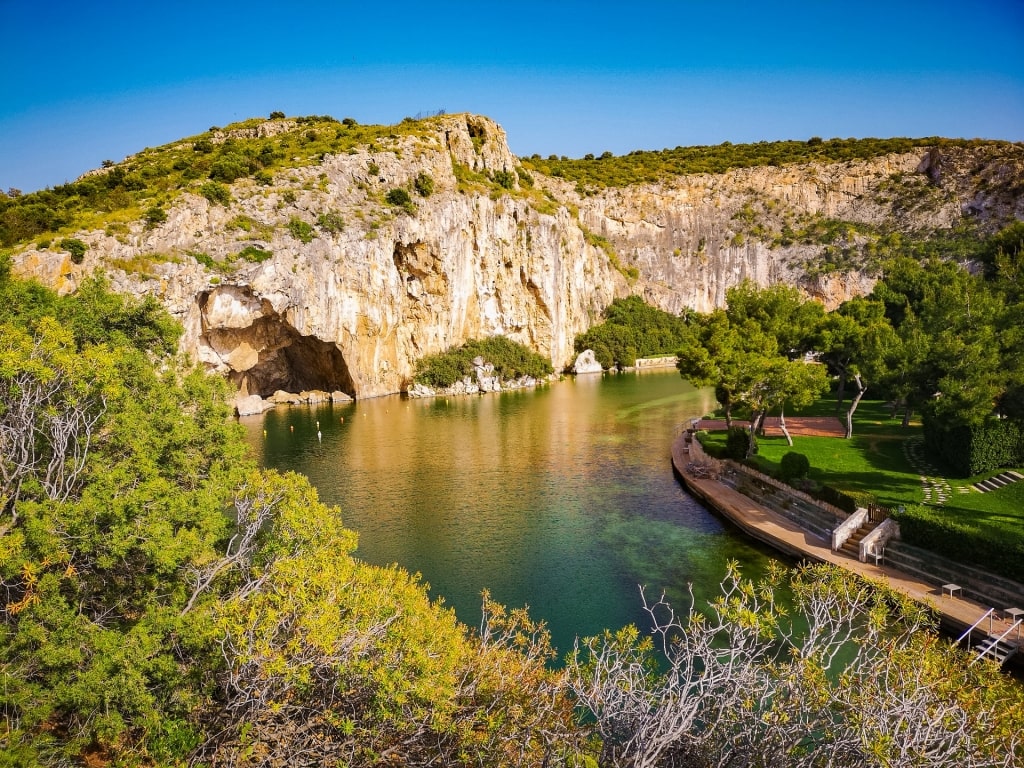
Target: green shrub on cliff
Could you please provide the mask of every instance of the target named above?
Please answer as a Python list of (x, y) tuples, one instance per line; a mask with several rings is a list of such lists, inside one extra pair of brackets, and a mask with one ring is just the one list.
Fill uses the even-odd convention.
[(551, 374), (553, 369), (549, 361), (522, 345), (503, 336), (496, 336), (485, 339), (469, 341), (459, 347), (434, 355), (427, 356), (417, 361), (414, 381), (423, 385), (437, 388), (448, 387), (474, 372), (473, 361), (477, 356), (494, 366), (495, 373), (503, 380), (510, 380), (526, 376), (541, 379)]

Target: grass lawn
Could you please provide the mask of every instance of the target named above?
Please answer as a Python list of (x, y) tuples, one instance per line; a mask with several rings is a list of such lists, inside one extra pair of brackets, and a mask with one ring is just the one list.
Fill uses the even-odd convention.
[[(811, 465), (810, 478), (821, 484), (827, 484), (844, 491), (873, 494), (881, 505), (893, 507), (900, 505), (923, 503), (923, 492), (919, 473), (909, 462), (903, 450), (903, 440), (922, 435), (921, 421), (912, 421), (908, 427), (903, 427), (901, 415), (894, 416), (884, 401), (863, 400), (855, 414), (853, 436), (850, 440), (840, 438), (793, 436), (793, 447), (788, 446), (784, 437), (760, 437), (754, 463), (767, 474), (774, 473), (784, 453), (795, 451), (807, 456)], [(950, 478), (955, 493), (942, 508), (959, 514), (1011, 521), (1024, 527), (1024, 481), (994, 492), (962, 494), (956, 493), (955, 486), (966, 486), (999, 473), (994, 472), (967, 479)], [(835, 416), (835, 397), (827, 397), (790, 416)], [(707, 435), (705, 442), (725, 446), (725, 431)], [(1018, 473), (1024, 474), (1024, 468), (1017, 468)]]
[[(758, 453), (751, 463), (767, 474), (776, 474), (782, 457), (791, 450), (806, 455), (811, 465), (809, 477), (816, 482), (857, 496), (870, 495), (881, 505), (889, 507), (920, 505), (920, 514), (934, 522), (928, 530), (918, 534), (931, 540), (918, 542), (953, 559), (986, 567), (1018, 581), (1024, 580), (1024, 562), (1014, 563), (1024, 539), (1024, 480), (984, 494), (974, 490), (963, 494), (957, 490), (999, 473), (992, 472), (973, 478), (946, 478), (952, 491), (943, 505), (925, 505), (921, 474), (909, 461), (903, 450), (905, 440), (923, 435), (919, 421), (904, 428), (882, 401), (864, 401), (855, 413), (853, 438), (793, 436), (793, 447), (788, 446), (784, 437), (758, 437)], [(795, 415), (834, 416), (834, 400), (825, 399)], [(707, 434), (702, 441), (706, 444), (725, 446), (726, 432)], [(907, 514), (919, 514), (908, 508)], [(1023, 475), (1024, 468), (1016, 468)]]

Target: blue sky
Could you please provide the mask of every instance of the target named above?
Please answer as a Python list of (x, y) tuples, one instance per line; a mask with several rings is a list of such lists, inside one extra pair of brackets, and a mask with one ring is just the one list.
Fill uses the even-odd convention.
[(291, 115), (326, 114), (367, 123), (392, 123), (419, 113), (472, 111), (502, 123), (515, 154), (583, 155), (699, 144), (818, 137), (949, 136), (1024, 140), (1024, 1), (916, 2), (861, 0), (802, 2), (557, 2), (462, 1), (353, 3), (348, 0), (284, 2), (213, 0), (164, 3), (0, 0), (0, 33), (4, 48), (0, 82), (0, 188), (32, 190), (74, 179), (106, 158), (118, 160), (131, 153), (276, 109)]

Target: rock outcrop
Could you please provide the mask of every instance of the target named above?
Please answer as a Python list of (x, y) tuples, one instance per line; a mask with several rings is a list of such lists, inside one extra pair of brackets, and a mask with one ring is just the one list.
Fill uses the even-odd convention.
[(602, 373), (604, 369), (601, 364), (597, 361), (594, 351), (590, 349), (586, 349), (579, 354), (571, 367), (572, 374), (581, 374)]
[[(524, 187), (501, 127), (483, 117), (451, 114), (433, 121), (422, 135), (398, 136), (342, 154), (324, 156), (320, 164), (278, 172), (268, 187), (247, 179), (232, 184), (230, 205), (218, 205), (188, 191), (175, 200), (162, 224), (75, 233), (89, 247), (80, 265), (59, 251), (26, 248), (14, 254), (15, 269), (67, 292), (97, 268), (109, 274), (116, 291), (154, 295), (184, 324), (183, 351), (232, 379), (242, 396), (318, 390), (362, 398), (408, 390), (417, 359), (473, 339), (501, 334), (541, 352), (559, 371), (574, 360), (573, 337), (596, 322), (612, 299), (634, 293), (670, 312), (722, 306), (726, 290), (742, 280), (797, 283), (830, 306), (871, 289), (872, 275), (849, 265), (824, 269), (828, 246), (786, 234), (799, 223), (840, 220), (850, 224), (847, 245), (855, 251), (864, 238), (858, 227), (888, 226), (908, 233), (956, 224), (963, 215), (1024, 218), (1021, 197), (997, 198), (993, 178), (1022, 178), (1022, 151), (1015, 145), (998, 157), (952, 149), (889, 156), (861, 162), (745, 169), (724, 174), (679, 177), (664, 183), (584, 191), (560, 179), (535, 176), (535, 186)], [(389, 205), (390, 190), (414, 190), (421, 175), (433, 181), (430, 196), (412, 195), (413, 205)], [(289, 121), (269, 122), (263, 133), (272, 135), (295, 128)]]

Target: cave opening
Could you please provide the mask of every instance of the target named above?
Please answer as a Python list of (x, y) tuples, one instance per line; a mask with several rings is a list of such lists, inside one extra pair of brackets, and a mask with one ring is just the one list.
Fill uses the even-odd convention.
[(235, 286), (222, 286), (214, 291), (200, 296), (203, 324), (201, 342), (228, 372), (228, 378), (244, 396), (257, 395), (267, 399), (279, 390), (295, 394), (317, 390), (329, 393), (339, 391), (356, 398), (356, 386), (344, 356), (336, 343), (300, 333), (267, 300), (253, 295), (248, 289)]
[(272, 349), (262, 351), (256, 364), (247, 370), (233, 372), (231, 378), (240, 390), (266, 398), (281, 390), (293, 393), (316, 390), (327, 392), (342, 391), (351, 397), (356, 398), (355, 385), (344, 357), (336, 345), (311, 336), (302, 336), (286, 325), (279, 330), (288, 329), (288, 338)]

